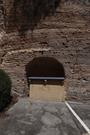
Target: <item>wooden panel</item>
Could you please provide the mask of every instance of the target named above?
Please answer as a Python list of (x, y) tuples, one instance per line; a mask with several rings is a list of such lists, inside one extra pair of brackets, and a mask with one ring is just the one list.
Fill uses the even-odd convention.
[(30, 100), (37, 101), (35, 100), (48, 101), (64, 101), (65, 99), (65, 87), (60, 85), (47, 85), (39, 84), (41, 85), (37, 84), (31, 84), (30, 87)]

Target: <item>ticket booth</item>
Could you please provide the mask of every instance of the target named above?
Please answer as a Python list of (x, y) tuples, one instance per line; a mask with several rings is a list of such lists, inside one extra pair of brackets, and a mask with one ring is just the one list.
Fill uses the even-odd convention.
[(35, 58), (28, 64), (26, 68), (27, 74), (28, 83), (29, 87), (29, 92), (30, 100), (35, 101), (64, 101), (65, 99), (65, 85), (64, 87), (65, 74), (64, 70), (63, 65), (56, 60), (56, 59), (49, 57), (38, 57), (40, 58)]

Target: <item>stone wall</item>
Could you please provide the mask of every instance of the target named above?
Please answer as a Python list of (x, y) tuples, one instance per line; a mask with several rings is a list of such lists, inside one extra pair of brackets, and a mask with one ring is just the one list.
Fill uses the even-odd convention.
[(13, 83), (12, 92), (16, 93), (21, 96), (26, 96), (28, 92), (28, 90), (25, 67), (33, 58), (42, 56), (53, 57), (55, 58), (62, 63), (65, 69), (66, 76), (65, 85), (66, 85), (67, 97), (68, 99), (83, 100), (90, 100), (90, 46), (90, 5), (88, 2), (83, 4), (84, 3), (79, 1), (67, 0), (69, 1), (62, 0), (54, 15), (50, 15), (45, 18), (45, 19), (40, 21), (37, 26), (33, 31), (28, 30), (25, 34), (25, 35), (20, 36), (18, 31), (11, 33), (11, 32), (7, 34), (5, 32), (3, 35), (1, 39), (0, 46), (0, 67), (6, 70), (10, 76), (12, 80)]
[(0, 0), (0, 30), (1, 32), (4, 27), (4, 13), (3, 2), (4, 1)]

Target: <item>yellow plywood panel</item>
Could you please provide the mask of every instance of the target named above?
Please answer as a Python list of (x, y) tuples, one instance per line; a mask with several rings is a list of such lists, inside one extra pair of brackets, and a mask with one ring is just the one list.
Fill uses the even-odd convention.
[(35, 100), (46, 101), (64, 101), (65, 99), (65, 87), (60, 85), (45, 85), (39, 84), (41, 85), (36, 84), (32, 84), (31, 86), (30, 84), (30, 100), (37, 101)]

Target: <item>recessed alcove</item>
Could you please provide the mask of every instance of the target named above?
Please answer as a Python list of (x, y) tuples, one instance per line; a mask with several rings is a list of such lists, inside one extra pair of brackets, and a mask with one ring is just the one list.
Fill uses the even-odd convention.
[(65, 73), (64, 68), (62, 64), (54, 58), (50, 57), (39, 57), (35, 58), (26, 65), (26, 75), (28, 83), (28, 84), (30, 91), (29, 96), (30, 94), (30, 99), (33, 100), (37, 100), (54, 101), (63, 101), (65, 98), (65, 85), (64, 87)]

